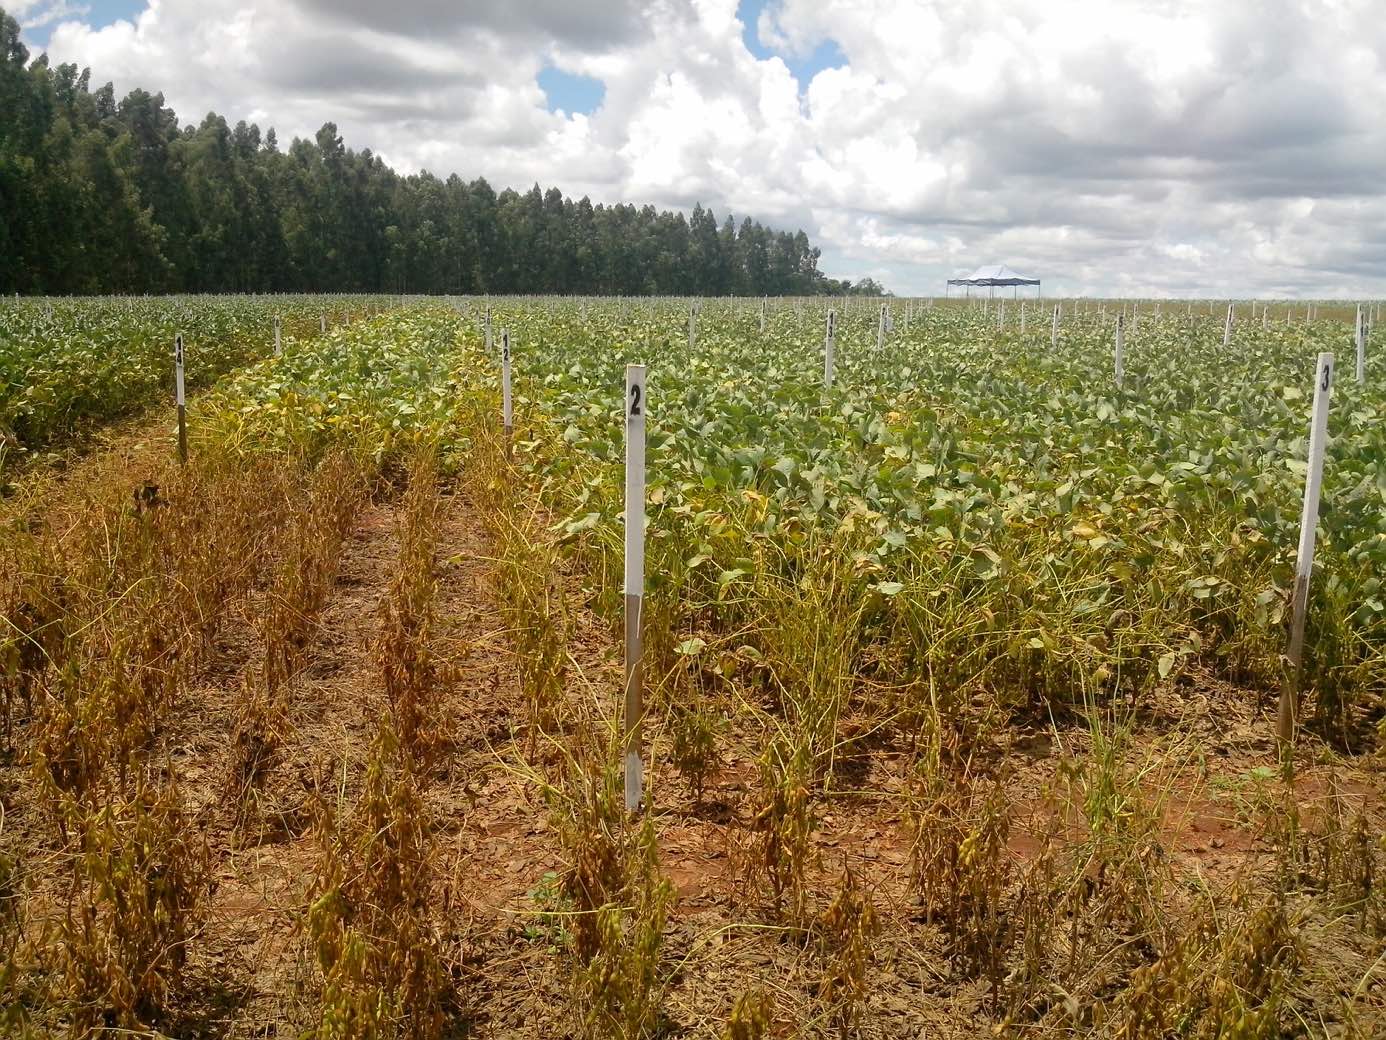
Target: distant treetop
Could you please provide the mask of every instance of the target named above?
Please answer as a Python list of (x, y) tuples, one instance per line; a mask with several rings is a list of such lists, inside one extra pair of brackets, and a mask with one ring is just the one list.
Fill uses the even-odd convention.
[(855, 283), (828, 278), (817, 269), (820, 252), (803, 232), (776, 231), (746, 217), (739, 224), (697, 204), (691, 214), (567, 199), (558, 188), (496, 191), (483, 179), (398, 174), (371, 152), (347, 149), (334, 123), (326, 122), (312, 140), (296, 139), (281, 152), (275, 132), (210, 113), (196, 126), (182, 127), (162, 96), (137, 88), (117, 102), (111, 83), (92, 91), (89, 72), (67, 63), (50, 69), (46, 55), (31, 61), (15, 20), (0, 10), (0, 240), (0, 291), (28, 294), (261, 291), (375, 291), (427, 293), (679, 294), (696, 295), (883, 294), (871, 278)]

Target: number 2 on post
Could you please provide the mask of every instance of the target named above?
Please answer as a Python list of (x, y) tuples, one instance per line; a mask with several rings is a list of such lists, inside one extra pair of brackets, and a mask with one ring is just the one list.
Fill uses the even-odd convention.
[(642, 388), (638, 385), (631, 385), (630, 412), (628, 413), (632, 416), (638, 416), (642, 414)]

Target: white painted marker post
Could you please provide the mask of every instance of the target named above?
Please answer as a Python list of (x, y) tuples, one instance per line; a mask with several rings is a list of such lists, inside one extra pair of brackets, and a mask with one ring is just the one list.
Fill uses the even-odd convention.
[(1057, 348), (1060, 319), (1060, 304), (1056, 302), (1053, 308), (1051, 332), (1051, 348)]
[(1021, 302), (1020, 307), (1020, 331), (1023, 336), (1026, 329), (1026, 319), (1025, 302)]
[(1362, 307), (1359, 303), (1357, 310), (1356, 321), (1355, 343), (1356, 355), (1355, 374), (1357, 383), (1361, 385), (1365, 383), (1365, 362), (1366, 330), (1364, 322), (1364, 313)]
[(184, 361), (184, 346), (182, 334), (178, 332), (175, 336), (175, 389), (177, 413), (179, 458), (181, 464), (186, 464), (188, 455), (186, 425)]
[(1268, 320), (1269, 305), (1263, 305), (1261, 314), (1262, 318), (1262, 329), (1264, 330), (1268, 329)]
[(1229, 302), (1226, 315), (1223, 345), (1224, 348), (1229, 346), (1233, 320), (1233, 305)]
[(835, 322), (835, 311), (830, 309), (827, 315), (826, 324), (824, 372), (824, 386), (830, 389), (833, 383), (834, 369)]
[(643, 712), (641, 619), (643, 603), (645, 494), (645, 452), (646, 370), (644, 365), (627, 365), (625, 403), (626, 413), (625, 532), (625, 679), (624, 718), (626, 733), (625, 756), (625, 798), (627, 811), (639, 809), (642, 795), (641, 725)]
[(484, 311), (484, 346), (487, 353), (489, 354), (493, 346), (492, 323), (492, 317), (491, 308), (488, 304)]
[(276, 358), (282, 356), (281, 325), (281, 319), (277, 314), (274, 319), (274, 350)]
[(696, 341), (696, 313), (694, 307), (690, 303), (688, 318), (688, 345), (690, 352), (694, 349)]
[(767, 312), (767, 298), (763, 297), (761, 302), (760, 313), (760, 332), (763, 336), (766, 332)]
[(327, 323), (325, 314), (320, 314), (320, 329), (321, 333), (325, 334), (327, 330)]
[(1317, 362), (1305, 489), (1292, 604), (1292, 616), (1287, 675), (1279, 703), (1277, 734), (1282, 760), (1288, 759), (1295, 735), (1304, 636), (1314, 553), (1327, 433), (1327, 424), (1333, 377), (1334, 354), (1320, 353)]
[(502, 415), (507, 457), (512, 454), (513, 417), (511, 367), (511, 347), (508, 329), (503, 329), (501, 333), (502, 355)]
[(1114, 356), (1114, 370), (1116, 385), (1121, 388), (1124, 376), (1124, 317), (1121, 313), (1117, 314)]
[(876, 347), (878, 352), (883, 348), (886, 328), (887, 314), (887, 309), (885, 304), (880, 304), (878, 322), (878, 333)]

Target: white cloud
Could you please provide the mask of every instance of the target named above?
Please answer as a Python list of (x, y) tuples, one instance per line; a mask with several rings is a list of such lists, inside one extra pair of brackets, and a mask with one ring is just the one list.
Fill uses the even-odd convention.
[[(233, 121), (253, 116), (288, 139), (333, 120), (353, 148), (370, 147), (401, 169), (486, 177), (496, 186), (554, 185), (592, 199), (690, 207), (694, 201), (782, 226), (802, 226), (825, 249), (824, 270), (843, 275), (873, 274), (898, 291), (933, 293), (956, 268), (997, 261), (1044, 276), (1047, 290), (1152, 294), (1386, 294), (1386, 191), (1379, 179), (1386, 162), (1386, 25), (1373, 0), (1270, 0), (1254, 6), (1187, 0), (975, 0), (784, 0), (769, 5), (753, 28), (762, 44), (800, 61), (825, 41), (834, 41), (848, 62), (799, 85), (779, 56), (760, 61), (745, 48), (735, 0), (683, 0), (453, 4), (441, 1), (155, 0), (137, 20), (94, 30), (76, 18), (55, 26), (49, 50), (55, 60), (91, 65), (95, 81), (161, 91), (186, 122), (214, 109)], [(604, 82), (603, 106), (593, 115), (550, 113), (535, 78), (545, 62)], [(21, 22), (53, 8), (39, 0), (19, 0)]]
[(7, 6), (10, 15), (26, 30), (40, 29), (63, 20), (84, 16), (90, 12), (90, 6), (70, 0), (10, 0)]

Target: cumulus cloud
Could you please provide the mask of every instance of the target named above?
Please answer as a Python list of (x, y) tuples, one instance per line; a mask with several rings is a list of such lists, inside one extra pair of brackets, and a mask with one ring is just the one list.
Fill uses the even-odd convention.
[(501, 34), (525, 47), (554, 40), (600, 50), (628, 43), (645, 33), (646, 22), (642, 15), (643, 5), (635, 0), (526, 0), (520, 3), (513, 0), (416, 0), (408, 3), (381, 4), (378, 0), (298, 0), (301, 7), (321, 17), (350, 26), (368, 26), (374, 30), (410, 36), (450, 36), (477, 31)]
[(90, 12), (90, 6), (70, 0), (9, 0), (8, 9), (12, 17), (19, 21), (23, 28), (30, 30), (40, 29), (66, 19), (85, 16)]
[[(354, 148), (370, 147), (401, 169), (486, 177), (496, 186), (556, 185), (597, 200), (689, 207), (695, 202), (807, 231), (824, 247), (823, 269), (842, 276), (872, 275), (900, 292), (934, 293), (956, 269), (997, 261), (1043, 276), (1049, 291), (1153, 295), (1386, 294), (1386, 192), (1379, 175), (1386, 166), (1386, 25), (1373, 0), (1267, 0), (1255, 6), (1198, 0), (972, 0), (771, 0), (743, 15), (735, 0), (450, 1), (430, 0), (154, 0), (137, 19), (97, 28), (60, 14), (48, 48), (54, 59), (92, 66), (96, 80), (162, 91), (186, 121), (212, 110), (305, 136), (331, 118)], [(601, 80), (606, 92), (595, 113), (551, 113), (535, 78), (545, 64)], [(796, 79), (788, 67), (830, 42), (846, 62)], [(20, 20), (40, 18), (60, 5), (20, 0)], [(748, 31), (771, 55), (756, 56), (743, 42)]]

